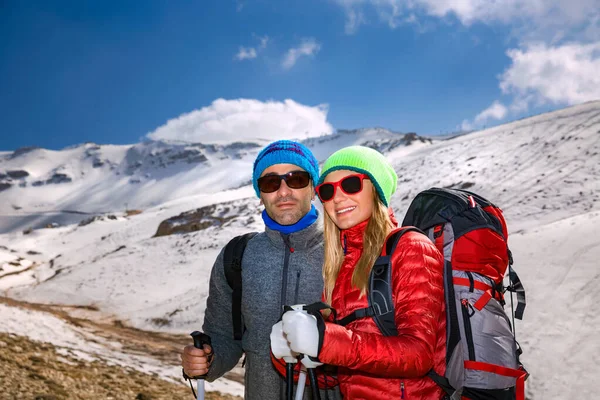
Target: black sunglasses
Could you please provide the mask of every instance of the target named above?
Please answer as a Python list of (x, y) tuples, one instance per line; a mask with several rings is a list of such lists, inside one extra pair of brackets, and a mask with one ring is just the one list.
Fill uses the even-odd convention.
[(266, 175), (258, 179), (257, 182), (259, 190), (264, 193), (271, 193), (280, 189), (282, 179), (290, 189), (301, 189), (307, 187), (310, 182), (310, 174), (305, 171), (293, 171), (280, 175), (274, 174)]
[(368, 175), (364, 174), (356, 174), (347, 176), (336, 182), (322, 183), (316, 187), (316, 191), (321, 201), (324, 202), (330, 201), (335, 195), (336, 187), (340, 187), (343, 192), (350, 195), (360, 193), (363, 188), (362, 179), (369, 179)]

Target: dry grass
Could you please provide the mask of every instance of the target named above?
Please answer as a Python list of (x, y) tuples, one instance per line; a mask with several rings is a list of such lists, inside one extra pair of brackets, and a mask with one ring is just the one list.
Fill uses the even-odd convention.
[[(162, 380), (159, 376), (146, 374), (130, 368), (110, 365), (102, 361), (86, 361), (57, 353), (57, 348), (51, 344), (32, 341), (25, 337), (0, 332), (0, 400), (16, 399), (49, 400), (76, 399), (119, 399), (142, 400), (173, 399), (193, 400), (189, 385), (182, 380), (180, 384)], [(171, 335), (162, 333), (141, 331), (127, 326), (119, 321), (102, 321), (93, 316), (98, 314), (96, 307), (48, 305), (23, 302), (0, 296), (0, 302), (10, 306), (51, 313), (69, 323), (92, 332), (99, 337), (122, 343), (122, 352), (136, 354), (145, 354), (161, 361), (167, 365), (180, 365), (180, 353), (184, 345), (189, 344), (190, 338), (184, 335)], [(206, 396), (206, 400), (239, 400), (239, 397), (210, 392)], [(231, 377), (239, 381), (242, 376)]]
[(140, 214), (144, 211), (137, 209), (133, 209), (129, 210), (126, 210), (125, 213), (126, 216), (131, 216)]
[[(189, 387), (161, 380), (156, 376), (145, 374), (132, 369), (111, 365), (98, 361), (89, 362), (58, 354), (56, 348), (51, 344), (31, 341), (27, 338), (4, 333), (0, 333), (0, 380), (2, 388), (0, 399), (25, 399), (48, 400), (71, 399), (116, 399), (141, 400), (174, 399), (191, 400), (193, 396)], [(213, 400), (234, 400), (238, 397), (209, 392), (206, 398)]]

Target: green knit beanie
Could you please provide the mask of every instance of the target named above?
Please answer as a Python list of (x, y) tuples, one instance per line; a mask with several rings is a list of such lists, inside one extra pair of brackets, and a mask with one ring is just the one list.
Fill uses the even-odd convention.
[(350, 170), (368, 175), (371, 181), (374, 185), (380, 198), (385, 205), (389, 207), (390, 200), (397, 187), (397, 174), (387, 159), (379, 152), (371, 148), (362, 146), (351, 146), (339, 150), (332, 154), (324, 163), (318, 184), (322, 183), (327, 175), (332, 172), (338, 170)]

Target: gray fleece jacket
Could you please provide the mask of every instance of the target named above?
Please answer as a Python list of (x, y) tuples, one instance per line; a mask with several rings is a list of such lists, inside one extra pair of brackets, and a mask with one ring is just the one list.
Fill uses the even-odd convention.
[[(206, 379), (211, 382), (222, 376), (236, 365), (244, 353), (246, 354), (245, 391), (245, 400), (285, 400), (285, 381), (273, 367), (270, 357), (270, 334), (272, 326), (280, 319), (284, 305), (309, 304), (320, 301), (323, 288), (322, 269), (324, 255), (322, 225), (320, 217), (316, 222), (303, 230), (287, 235), (267, 228), (249, 241), (245, 251), (242, 263), (242, 313), (246, 330), (241, 341), (234, 340), (231, 307), (232, 290), (227, 283), (224, 272), (222, 250), (213, 266), (210, 281), (209, 294), (203, 327), (203, 331), (211, 337), (215, 356)], [(337, 391), (321, 394), (322, 399), (336, 399), (340, 396)], [(310, 389), (307, 385), (304, 399), (310, 399)]]

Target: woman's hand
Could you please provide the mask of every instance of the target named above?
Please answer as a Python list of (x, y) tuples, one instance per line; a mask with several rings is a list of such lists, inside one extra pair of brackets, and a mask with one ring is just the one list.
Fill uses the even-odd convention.
[(287, 340), (292, 351), (314, 357), (318, 357), (319, 333), (317, 326), (317, 321), (315, 317), (303, 311), (292, 310), (285, 313), (282, 318), (283, 327), (283, 332), (286, 336)]

